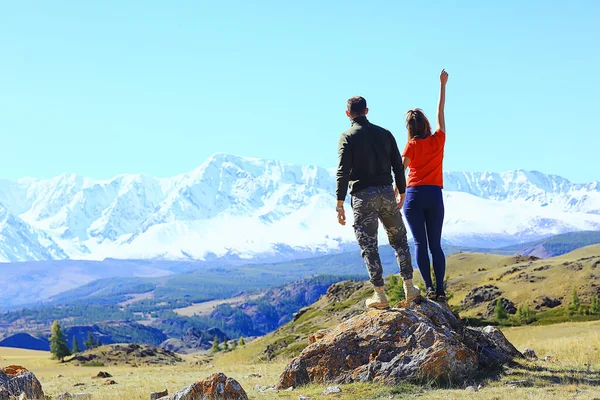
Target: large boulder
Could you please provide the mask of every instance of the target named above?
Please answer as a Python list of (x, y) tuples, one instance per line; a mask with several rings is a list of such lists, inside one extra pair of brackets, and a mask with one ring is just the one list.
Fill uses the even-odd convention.
[(217, 373), (212, 375), (205, 379), (191, 385), (179, 392), (161, 398), (160, 400), (248, 400), (247, 395), (241, 385), (234, 379), (228, 377), (221, 373)]
[(410, 309), (371, 310), (347, 320), (310, 345), (288, 365), (280, 377), (277, 388), (284, 389), (309, 383), (334, 384), (357, 382), (372, 382), (395, 384), (408, 380), (462, 381), (477, 376), (481, 371), (496, 367), (522, 356), (497, 328), (476, 329), (466, 327), (447, 307), (431, 301), (424, 301)]
[(8, 400), (13, 397), (16, 398), (24, 394), (26, 399), (45, 399), (45, 395), (42, 388), (42, 385), (32, 372), (21, 366), (11, 365), (0, 369), (0, 400)]

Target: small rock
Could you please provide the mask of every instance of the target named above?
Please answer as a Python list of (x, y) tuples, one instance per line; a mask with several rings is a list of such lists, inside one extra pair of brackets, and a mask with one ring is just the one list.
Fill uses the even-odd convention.
[(310, 397), (302, 395), (299, 395), (298, 400), (309, 400), (310, 398)]
[(526, 359), (534, 361), (538, 359), (537, 355), (536, 354), (533, 349), (527, 348), (522, 353), (523, 355)]
[(83, 386), (86, 384), (84, 383), (77, 383), (73, 385), (74, 387)]
[(244, 379), (255, 378), (261, 378), (262, 376), (262, 375), (255, 373), (251, 373), (253, 374), (250, 374), (244, 377)]
[(77, 399), (86, 400), (92, 400), (92, 394), (87, 393), (71, 394), (67, 392), (65, 393), (60, 395), (54, 400), (73, 400)]
[(263, 392), (273, 390), (275, 389), (274, 385), (270, 386), (262, 386), (257, 384), (254, 388), (255, 390), (262, 393)]
[(519, 380), (517, 381), (508, 381), (507, 380), (506, 385), (510, 386), (519, 387), (530, 386), (531, 383), (527, 380)]
[(465, 390), (465, 391), (470, 392), (477, 392), (478, 390), (479, 389), (474, 386), (468, 386)]
[(225, 399), (248, 400), (247, 395), (242, 387), (235, 379), (229, 378), (222, 373), (216, 373), (201, 381), (199, 381), (185, 388), (162, 399), (167, 400), (182, 400), (205, 399)]
[(58, 374), (60, 375), (55, 376), (55, 378), (61, 378), (64, 376), (62, 375)]
[(113, 380), (106, 380), (103, 385), (113, 385), (118, 384)]
[(323, 395), (327, 395), (331, 394), (340, 393), (341, 391), (341, 389), (337, 386), (330, 386), (323, 391)]
[(551, 361), (552, 359), (553, 361), (553, 357), (549, 355), (545, 357), (542, 360), (542, 361), (547, 362)]
[(153, 400), (157, 400), (163, 397), (168, 396), (168, 391), (166, 388), (164, 391), (160, 392), (154, 392), (150, 394), (150, 399)]
[(292, 386), (284, 390), (287, 391), (293, 391), (294, 389), (294, 387)]
[(110, 373), (101, 371), (95, 376), (91, 378), (101, 378), (105, 379), (106, 378), (110, 378), (113, 376)]

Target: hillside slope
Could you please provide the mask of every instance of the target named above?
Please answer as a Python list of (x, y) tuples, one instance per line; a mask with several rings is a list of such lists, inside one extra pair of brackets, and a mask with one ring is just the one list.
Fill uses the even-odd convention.
[[(470, 291), (476, 288), (490, 284), (498, 287), (499, 293), (493, 298), (506, 297), (518, 305), (528, 305), (539, 312), (552, 308), (542, 304), (541, 300), (547, 297), (560, 300), (563, 304), (554, 308), (563, 309), (568, 306), (571, 291), (574, 285), (578, 290), (583, 303), (589, 302), (592, 296), (600, 297), (600, 245), (592, 245), (555, 258), (544, 260), (528, 256), (511, 256), (471, 253), (458, 253), (448, 258), (448, 290), (454, 296), (450, 301), (450, 305), (459, 306)], [(357, 281), (345, 281), (331, 286), (325, 295), (313, 304), (297, 314), (294, 320), (265, 336), (230, 354), (223, 354), (223, 363), (230, 359), (255, 360), (271, 360), (279, 357), (288, 358), (297, 355), (308, 344), (308, 337), (322, 329), (328, 329), (349, 318), (365, 311), (364, 300), (373, 293), (369, 282)], [(478, 316), (484, 317), (490, 300), (480, 303), (475, 307), (460, 311), (460, 317)], [(422, 284), (418, 272), (414, 277), (417, 284)], [(390, 290), (389, 279), (386, 284)]]
[(575, 288), (583, 302), (589, 304), (593, 296), (600, 297), (600, 245), (592, 245), (555, 258), (541, 259), (531, 256), (503, 256), (484, 254), (458, 253), (449, 257), (447, 263), (447, 287), (455, 296), (449, 303), (464, 308), (460, 315), (483, 317), (489, 316), (488, 307), (491, 299), (480, 302), (473, 302), (465, 307), (464, 299), (475, 289), (489, 284), (489, 288), (480, 292), (496, 292), (498, 297), (503, 297), (518, 305), (526, 305), (538, 311), (556, 307), (561, 304), (568, 306), (570, 302), (571, 292)]

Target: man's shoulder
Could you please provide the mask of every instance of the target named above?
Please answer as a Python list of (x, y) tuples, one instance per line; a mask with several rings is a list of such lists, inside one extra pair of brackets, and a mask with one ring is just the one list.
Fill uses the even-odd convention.
[(340, 138), (347, 138), (355, 134), (360, 131), (362, 127), (355, 125), (353, 125), (343, 132), (341, 133)]
[(383, 127), (378, 125), (371, 122), (369, 124), (369, 129), (383, 133), (390, 134), (391, 134), (391, 131)]

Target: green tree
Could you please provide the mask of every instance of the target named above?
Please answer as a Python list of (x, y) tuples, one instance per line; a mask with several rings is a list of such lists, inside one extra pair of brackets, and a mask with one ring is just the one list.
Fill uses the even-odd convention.
[(73, 336), (72, 345), (72, 353), (75, 354), (80, 352), (81, 351), (80, 348), (79, 343), (76, 337), (77, 336)]
[(496, 321), (503, 321), (507, 319), (508, 315), (507, 311), (506, 311), (505, 307), (500, 298), (498, 298), (495, 305), (494, 314)]
[(84, 344), (87, 349), (92, 349), (95, 347), (96, 343), (96, 341), (91, 331), (89, 331), (87, 340), (84, 341)]
[(220, 351), (220, 349), (219, 344), (220, 344), (218, 336), (215, 335), (212, 346), (211, 351), (212, 353), (216, 353), (216, 352)]
[(232, 349), (235, 349), (238, 345), (238, 341), (234, 340), (233, 340), (231, 345)]
[(244, 338), (242, 337), (240, 337), (239, 341), (239, 345), (242, 346), (246, 345), (245, 344)]
[(595, 295), (592, 299), (590, 309), (590, 313), (594, 315), (599, 315), (600, 313), (600, 302), (599, 300)]
[(224, 341), (224, 350), (227, 351), (229, 350), (229, 346), (227, 341)]
[(50, 349), (53, 359), (57, 359), (63, 362), (65, 357), (72, 355), (67, 345), (66, 337), (58, 321), (54, 321), (52, 325), (51, 331), (52, 333), (50, 339)]
[(518, 308), (518, 309), (516, 317), (517, 322), (521, 324), (528, 324), (534, 321), (535, 321), (536, 317), (535, 315), (535, 311), (531, 310), (530, 309), (528, 304), (524, 308), (521, 304)]
[(97, 348), (98, 347), (102, 346), (102, 343), (100, 337), (98, 337), (97, 342), (96, 346), (97, 344)]
[(577, 291), (575, 286), (573, 286), (571, 298), (571, 303), (569, 308), (573, 311), (574, 311), (578, 312), (580, 308), (580, 302)]

